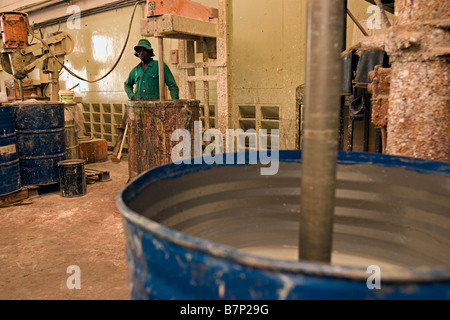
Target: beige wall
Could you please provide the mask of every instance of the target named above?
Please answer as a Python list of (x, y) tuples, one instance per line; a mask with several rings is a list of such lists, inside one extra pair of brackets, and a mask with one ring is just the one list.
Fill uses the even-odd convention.
[[(238, 106), (279, 106), (280, 112), (281, 148), (295, 148), (296, 112), (296, 87), (304, 83), (306, 19), (306, 0), (233, 0), (233, 38), (229, 64), (232, 68), (234, 84), (234, 103), (238, 112)], [(69, 29), (66, 24), (44, 28), (43, 34), (60, 30), (68, 32), (73, 38), (75, 46), (74, 51), (66, 57), (66, 66), (78, 74), (89, 79), (96, 79), (105, 74), (114, 64), (125, 41), (133, 7), (129, 7), (82, 18), (79, 29)], [(139, 61), (133, 54), (133, 47), (140, 38), (140, 19), (145, 16), (144, 7), (139, 5), (132, 27), (130, 39), (123, 57), (114, 71), (104, 80), (94, 83), (89, 83), (78, 80), (64, 71), (60, 78), (61, 89), (67, 89), (79, 83), (79, 87), (75, 89), (76, 96), (82, 97), (84, 102), (119, 103), (126, 103), (127, 97), (123, 90), (123, 84), (129, 72)], [(349, 8), (358, 19), (364, 20), (371, 16), (366, 10), (370, 4), (362, 0), (349, 0)], [(176, 65), (170, 64), (170, 51), (178, 48), (178, 41), (165, 39), (165, 59), (178, 81), (178, 70)], [(347, 36), (349, 45), (355, 32), (354, 25), (349, 18)], [(218, 0), (196, 0), (211, 7), (218, 7)], [(0, 70), (0, 81), (4, 91), (4, 80), (12, 77)], [(36, 71), (29, 76), (35, 79), (45, 80), (45, 76)], [(239, 128), (238, 113), (232, 126)], [(153, 48), (157, 48), (156, 39), (150, 38)], [(200, 82), (197, 92), (200, 100), (202, 95)], [(214, 94), (211, 95), (214, 104)]]
[[(279, 107), (280, 127), (280, 148), (294, 148), (295, 142), (296, 118), (295, 108), (296, 102), (296, 87), (304, 82), (305, 29), (306, 11), (306, 1), (290, 0), (268, 0), (264, 1), (252, 0), (234, 1), (233, 51), (232, 55), (236, 112), (239, 113), (239, 107), (247, 106), (256, 108), (257, 129), (264, 128), (259, 126), (261, 107)], [(234, 126), (239, 127), (239, 123), (235, 122)]]
[[(256, 109), (263, 106), (280, 106), (280, 138), (281, 148), (286, 149), (295, 148), (296, 121), (296, 88), (305, 82), (305, 65), (307, 0), (240, 0), (233, 2), (234, 14), (232, 58), (236, 112), (235, 127), (239, 127), (239, 106), (256, 106)], [(372, 15), (366, 11), (371, 4), (362, 0), (349, 0), (348, 7), (358, 20), (366, 20)], [(354, 33), (360, 32), (355, 30), (353, 22), (349, 19), (347, 33), (347, 44), (351, 45)]]
[[(133, 7), (128, 7), (91, 16), (83, 17), (80, 22), (80, 28), (71, 29), (65, 24), (48, 27), (42, 30), (44, 37), (49, 33), (59, 30), (67, 32), (73, 38), (75, 47), (72, 53), (66, 56), (65, 65), (75, 73), (90, 80), (98, 79), (109, 71), (116, 61), (125, 42), (131, 18)], [(60, 77), (60, 89), (69, 89), (80, 82), (80, 86), (75, 89), (76, 96), (82, 97), (84, 102), (102, 102), (106, 103), (119, 102), (124, 102), (128, 99), (123, 90), (123, 84), (132, 68), (140, 62), (133, 54), (133, 47), (141, 37), (140, 32), (140, 19), (145, 18), (144, 5), (137, 7), (128, 44), (123, 56), (116, 68), (109, 76), (98, 82), (90, 83), (79, 80), (64, 70)], [(178, 70), (176, 65), (170, 64), (170, 51), (178, 48), (178, 40), (164, 39), (165, 59), (178, 81)], [(43, 82), (47, 82), (47, 78), (36, 69), (29, 77)], [(4, 90), (4, 80), (13, 78), (4, 71), (0, 71), (0, 81)], [(217, 5), (217, 0), (199, 0), (199, 2), (212, 6)], [(157, 54), (157, 42), (155, 38), (148, 38)]]

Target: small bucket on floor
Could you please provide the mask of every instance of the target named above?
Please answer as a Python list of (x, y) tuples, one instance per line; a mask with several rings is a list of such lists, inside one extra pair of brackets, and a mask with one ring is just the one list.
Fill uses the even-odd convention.
[(58, 168), (60, 184), (61, 196), (69, 198), (74, 197), (78, 197), (82, 196), (86, 194), (86, 185), (85, 164), (85, 160), (79, 159), (72, 159), (58, 162)]

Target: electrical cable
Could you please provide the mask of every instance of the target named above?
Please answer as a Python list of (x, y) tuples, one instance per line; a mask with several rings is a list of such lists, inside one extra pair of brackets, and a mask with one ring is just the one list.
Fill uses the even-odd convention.
[(89, 80), (82, 77), (76, 74), (65, 66), (53, 53), (47, 44), (43, 39), (38, 37), (34, 34), (28, 21), (28, 28), (30, 33), (38, 40), (49, 50), (49, 54), (70, 74), (80, 80), (90, 83), (94, 83), (99, 81), (105, 78), (115, 69), (122, 57), (128, 43), (129, 37), (130, 37), (131, 29), (137, 7), (141, 2), (142, 1), (137, 1), (134, 6), (133, 12), (132, 14), (128, 32), (126, 40), (122, 50), (117, 60), (113, 66), (110, 71), (108, 71), (105, 75), (98, 79), (94, 80)]

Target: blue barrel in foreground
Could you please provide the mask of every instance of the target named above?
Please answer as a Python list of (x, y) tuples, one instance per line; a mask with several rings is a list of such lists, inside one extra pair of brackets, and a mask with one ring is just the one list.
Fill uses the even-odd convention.
[(17, 102), (11, 105), (14, 109), (18, 151), (20, 162), (20, 172), (22, 185), (26, 186), (55, 184), (59, 182), (58, 163), (66, 159), (64, 108), (64, 104), (60, 103), (36, 101), (37, 102), (27, 101), (23, 102)]
[(0, 106), (0, 195), (5, 195), (17, 191), (21, 189), (20, 174), (19, 160), (17, 152), (17, 146), (13, 111), (11, 107)]
[(261, 164), (231, 165), (181, 165), (169, 164), (143, 173), (125, 187), (115, 198), (123, 219), (129, 275), (129, 287), (132, 299), (179, 300), (312, 300), (318, 299), (347, 300), (450, 299), (450, 164), (402, 157), (363, 153), (340, 153), (338, 161), (332, 263), (328, 264), (298, 261), (298, 245), (301, 174), (301, 151), (281, 151), (278, 174), (270, 176), (260, 175)]

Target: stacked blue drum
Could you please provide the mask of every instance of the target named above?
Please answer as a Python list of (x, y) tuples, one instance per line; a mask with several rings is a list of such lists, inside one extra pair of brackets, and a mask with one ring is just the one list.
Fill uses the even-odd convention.
[(64, 107), (63, 103), (45, 102), (30, 102), (17, 103), (13, 104), (15, 120), (15, 126), (17, 137), (17, 145), (20, 162), (20, 170), (22, 186), (51, 185), (59, 182), (58, 163), (66, 159)]
[(20, 190), (21, 188), (19, 165), (19, 160), (17, 152), (15, 128), (13, 112), (12, 108), (7, 106), (0, 106), (0, 195), (8, 194)]

